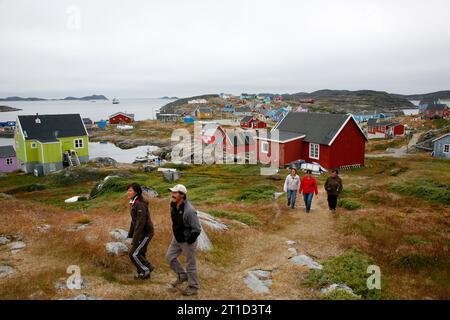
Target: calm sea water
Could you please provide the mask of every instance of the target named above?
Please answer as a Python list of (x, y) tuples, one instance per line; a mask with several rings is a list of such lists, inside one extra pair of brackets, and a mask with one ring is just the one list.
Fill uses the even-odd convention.
[(164, 99), (150, 99), (121, 99), (119, 104), (113, 105), (111, 101), (107, 101), (100, 100), (95, 102), (87, 101), (33, 101), (19, 102), (21, 101), (6, 102), (0, 101), (0, 105), (4, 105), (21, 109), (23, 111), (9, 112), (0, 112), (0, 122), (5, 121), (14, 121), (18, 115), (49, 114), (74, 113), (80, 113), (82, 117), (90, 118), (95, 121), (104, 120), (108, 119), (108, 116), (119, 111), (135, 114), (135, 120), (155, 119), (157, 111), (163, 106), (174, 100)]
[[(130, 149), (123, 150), (111, 143), (107, 143), (103, 144), (98, 142), (89, 142), (89, 150), (90, 158), (103, 157), (108, 157), (112, 158), (121, 163), (133, 163), (133, 162), (137, 156), (145, 156), (148, 151), (152, 151), (157, 149), (159, 147), (153, 146), (142, 146)], [(0, 138), (0, 146), (10, 145), (14, 145), (14, 139), (4, 138)]]

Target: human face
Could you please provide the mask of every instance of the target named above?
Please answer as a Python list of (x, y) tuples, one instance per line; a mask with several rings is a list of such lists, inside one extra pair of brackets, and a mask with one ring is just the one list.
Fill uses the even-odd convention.
[(336, 172), (332, 172), (331, 175), (332, 177), (336, 177), (337, 175), (337, 173)]
[(294, 176), (296, 175), (296, 170), (292, 169), (291, 171), (291, 175)]
[(133, 189), (131, 186), (127, 191), (127, 195), (128, 199), (133, 199), (137, 194)]
[(183, 195), (181, 193), (177, 192), (171, 192), (171, 202), (178, 203), (184, 200)]

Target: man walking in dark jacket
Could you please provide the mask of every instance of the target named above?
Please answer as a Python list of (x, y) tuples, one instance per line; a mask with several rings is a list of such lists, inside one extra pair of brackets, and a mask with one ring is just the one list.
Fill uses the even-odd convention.
[(343, 188), (342, 180), (341, 179), (338, 175), (338, 171), (339, 170), (335, 169), (331, 171), (331, 176), (327, 178), (324, 187), (328, 195), (328, 203), (330, 211), (336, 211), (337, 201), (339, 194), (342, 192)]
[[(187, 281), (189, 285), (182, 291), (183, 295), (189, 296), (197, 294), (199, 287), (199, 280), (196, 261), (196, 253), (197, 239), (201, 232), (201, 225), (196, 211), (186, 198), (187, 190), (184, 185), (180, 184), (168, 189), (171, 193), (171, 202), (170, 209), (171, 213), (173, 234), (174, 236), (168, 249), (166, 256), (166, 260), (177, 275), (177, 280), (172, 283), (172, 287), (176, 287)], [(181, 264), (178, 258), (183, 253), (186, 258), (186, 270)]]
[(129, 254), (130, 259), (137, 269), (137, 274), (135, 277), (136, 280), (140, 279), (144, 280), (150, 278), (150, 273), (155, 269), (146, 258), (147, 247), (154, 234), (154, 228), (151, 220), (147, 202), (142, 198), (142, 189), (140, 185), (136, 183), (134, 183), (128, 186), (127, 194), (130, 201), (130, 207), (131, 223), (128, 235), (128, 238), (132, 238), (132, 245)]

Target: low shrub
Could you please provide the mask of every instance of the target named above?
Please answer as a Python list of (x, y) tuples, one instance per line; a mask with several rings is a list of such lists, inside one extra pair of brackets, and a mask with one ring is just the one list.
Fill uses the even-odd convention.
[(10, 189), (4, 193), (10, 194), (13, 194), (25, 192), (31, 192), (45, 190), (47, 187), (45, 185), (39, 184), (28, 184), (30, 185), (26, 185), (17, 187)]
[(363, 208), (363, 206), (360, 202), (356, 201), (357, 200), (343, 198), (338, 200), (338, 207), (340, 207), (344, 208), (348, 210), (357, 210)]
[(105, 181), (103, 180), (95, 185), (93, 189), (91, 190), (90, 195), (91, 198), (101, 195), (113, 192), (126, 192), (127, 187), (129, 183), (129, 181), (119, 177), (113, 177), (109, 178)]
[[(381, 290), (374, 289), (372, 290), (368, 289), (367, 284), (367, 280), (370, 275), (367, 271), (368, 266), (375, 264), (370, 257), (357, 251), (350, 251), (345, 254), (323, 262), (323, 270), (311, 269), (302, 283), (308, 287), (321, 288), (335, 283), (340, 284), (344, 284), (350, 287), (356, 295), (358, 295), (366, 299), (381, 299)], [(335, 295), (341, 295), (341, 293), (336, 293)], [(381, 285), (383, 286), (383, 278)]]
[(393, 192), (416, 197), (432, 202), (440, 203), (446, 205), (450, 205), (450, 185), (431, 180), (424, 179), (415, 180), (406, 182), (401, 182), (393, 183), (389, 185), (389, 190)]
[(216, 217), (223, 218), (233, 219), (234, 220), (239, 221), (245, 224), (250, 226), (257, 225), (259, 222), (256, 217), (250, 214), (244, 213), (239, 213), (221, 210), (211, 210), (213, 211), (209, 211), (209, 213)]
[(402, 255), (393, 261), (393, 265), (397, 267), (406, 269), (407, 270), (434, 267), (438, 266), (439, 260), (434, 257), (426, 255), (419, 253), (412, 253), (408, 254)]
[(82, 215), (78, 217), (75, 222), (79, 224), (89, 224), (91, 221), (90, 217), (87, 215)]
[(262, 184), (263, 185), (253, 185), (242, 190), (241, 191), (237, 198), (237, 200), (242, 201), (250, 201), (269, 200), (273, 198), (274, 192), (276, 191), (275, 186)]

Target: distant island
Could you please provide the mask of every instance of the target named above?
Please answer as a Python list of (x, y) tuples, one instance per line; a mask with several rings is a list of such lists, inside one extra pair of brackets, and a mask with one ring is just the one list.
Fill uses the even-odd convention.
[(0, 112), (8, 112), (17, 111), (21, 111), (22, 109), (15, 108), (7, 106), (1, 106), (0, 104)]
[(73, 97), (69, 96), (62, 99), (47, 99), (35, 97), (21, 97), (15, 96), (4, 98), (0, 98), (0, 101), (81, 101), (102, 100), (109, 100), (103, 95), (89, 95), (91, 96), (77, 97)]
[(164, 96), (164, 97), (159, 98), (161, 99), (165, 99), (176, 100), (179, 98), (177, 97), (173, 97)]

